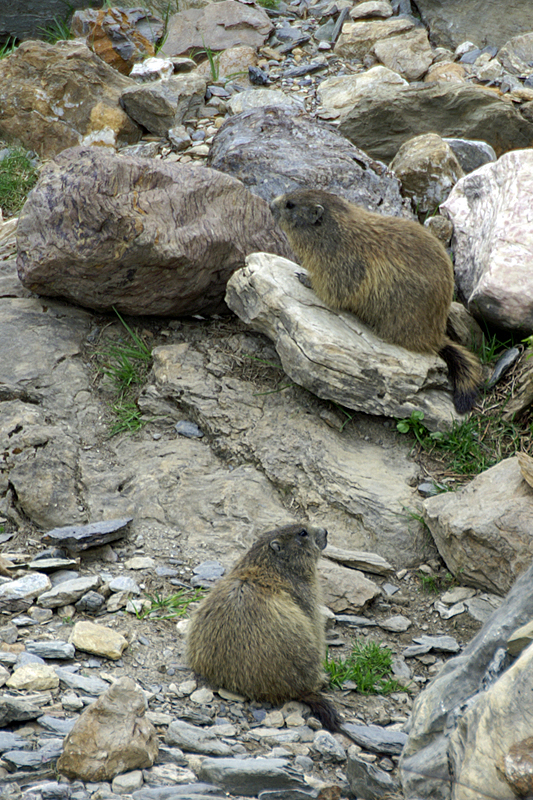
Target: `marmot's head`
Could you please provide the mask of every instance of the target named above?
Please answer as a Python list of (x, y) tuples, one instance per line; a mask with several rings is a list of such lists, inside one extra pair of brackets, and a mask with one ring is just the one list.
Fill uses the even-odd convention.
[(247, 566), (254, 563), (259, 566), (267, 565), (281, 574), (297, 574), (301, 577), (309, 577), (315, 574), (316, 564), (321, 553), (327, 544), (327, 531), (322, 528), (318, 528), (303, 524), (292, 524), (268, 532), (261, 535), (239, 562), (239, 566)]
[(269, 206), (275, 220), (286, 233), (300, 229), (315, 230), (330, 225), (337, 219), (349, 212), (350, 204), (340, 197), (321, 190), (301, 189), (276, 197)]

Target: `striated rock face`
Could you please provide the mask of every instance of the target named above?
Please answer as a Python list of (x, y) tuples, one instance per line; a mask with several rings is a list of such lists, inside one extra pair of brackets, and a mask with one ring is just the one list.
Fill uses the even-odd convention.
[(339, 194), (350, 201), (385, 214), (412, 216), (401, 196), (399, 181), (383, 164), (375, 162), (365, 153), (346, 139), (325, 125), (318, 124), (302, 113), (296, 113), (293, 108), (267, 107), (244, 112), (228, 120), (216, 135), (210, 150), (209, 162), (212, 167), (240, 179), (252, 192), (269, 201), (280, 194), (300, 188), (311, 186)]
[[(404, 141), (419, 134), (433, 132), (443, 137), (457, 137), (471, 139), (482, 139), (492, 145), (498, 156), (510, 150), (530, 147), (533, 143), (533, 123), (528, 121), (509, 103), (499, 98), (497, 94), (489, 89), (471, 84), (439, 82), (409, 85), (377, 85), (374, 92), (361, 98), (353, 108), (343, 116), (339, 128), (340, 132), (374, 158), (390, 162)], [(387, 126), (383, 125), (383, 119), (387, 119)]]
[[(529, 646), (516, 661), (487, 692), (483, 693), (465, 713), (450, 738), (449, 750), (452, 770), (456, 783), (453, 800), (471, 800), (475, 795), (482, 796), (489, 791), (502, 800), (514, 800), (517, 795), (509, 779), (516, 780), (520, 795), (529, 793), (533, 785), (531, 778), (531, 719), (533, 715), (533, 646)], [(520, 752), (515, 746), (523, 741), (523, 755), (528, 751), (527, 741), (529, 737), (529, 782), (526, 774), (518, 768), (521, 759), (515, 757)], [(514, 753), (514, 769), (508, 769)], [(507, 775), (501, 771), (505, 761)]]
[(195, 72), (187, 74), (172, 76), (165, 79), (128, 88), (122, 93), (121, 102), (131, 118), (151, 132), (158, 135), (166, 136), (170, 128), (180, 125), (183, 121), (194, 117), (203, 101), (206, 88), (206, 81)]
[(87, 44), (100, 58), (122, 74), (129, 75), (134, 64), (149, 56), (155, 56), (154, 44), (164, 33), (164, 21), (141, 9), (106, 8), (98, 9), (87, 8), (82, 11), (75, 12), (71, 22), (72, 33), (77, 37), (87, 37)]
[(455, 419), (460, 419), (453, 407), (445, 365), (438, 357), (417, 354), (384, 342), (377, 337), (351, 313), (333, 311), (320, 301), (312, 290), (302, 286), (295, 274), (303, 269), (288, 260), (257, 252), (248, 258), (246, 268), (236, 273), (228, 284), (226, 299), (229, 306), (240, 318), (273, 340), (285, 370), (291, 378), (320, 397), (331, 399), (347, 408), (394, 417), (409, 417), (414, 409), (423, 410), (425, 423), (430, 429), (450, 427)]
[(248, 45), (256, 48), (264, 44), (274, 27), (264, 9), (239, 3), (234, 0), (223, 0), (209, 4), (203, 8), (191, 8), (171, 16), (168, 23), (167, 36), (164, 46), (165, 53), (170, 56), (183, 54), (194, 48), (204, 49), (208, 47), (214, 50), (223, 50), (238, 45)]
[(530, 31), (532, 26), (531, 7), (520, 0), (508, 0), (503, 8), (500, 0), (486, 0), (481, 4), (476, 0), (417, 0), (416, 5), (424, 24), (430, 28), (433, 42), (438, 45), (454, 49), (464, 41), (471, 41), (481, 48), (487, 45), (501, 46), (512, 37)]
[(217, 171), (197, 166), (165, 164), (159, 161), (133, 157), (121, 157), (100, 148), (76, 148), (62, 154), (44, 170), (20, 215), (18, 229), (18, 273), (23, 284), (39, 294), (63, 297), (87, 307), (103, 311), (116, 307), (122, 313), (157, 315), (207, 313), (226, 310), (224, 296), (226, 281), (235, 270), (243, 265), (245, 256), (260, 248), (283, 254), (290, 252), (282, 234), (275, 229), (269, 208), (264, 201), (249, 193), (240, 182)]
[(136, 769), (152, 767), (158, 752), (158, 740), (155, 728), (144, 715), (147, 708), (147, 702), (141, 689), (131, 678), (123, 677), (102, 694), (81, 716), (65, 740), (63, 753), (58, 761), (58, 770), (69, 777), (90, 781), (100, 781), (109, 780), (121, 773)]
[(68, 147), (83, 144), (101, 144), (115, 147), (137, 142), (142, 134), (141, 129), (127, 115), (119, 105), (120, 93), (135, 83), (106, 64), (82, 42), (73, 40), (50, 45), (39, 41), (26, 41), (10, 55), (0, 61), (0, 135), (8, 140), (17, 140), (43, 157), (52, 157)]
[(441, 208), (454, 224), (455, 271), (458, 288), (472, 313), (506, 329), (521, 329), (530, 332), (533, 327), (533, 276), (531, 270), (533, 254), (533, 225), (530, 208), (533, 191), (533, 150), (529, 149), (505, 154), (496, 162), (487, 164), (459, 181)]

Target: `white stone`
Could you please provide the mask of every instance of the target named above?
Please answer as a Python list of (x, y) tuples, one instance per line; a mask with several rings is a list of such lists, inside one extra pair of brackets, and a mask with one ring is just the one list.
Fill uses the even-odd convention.
[(332, 116), (338, 116), (348, 112), (362, 99), (378, 85), (408, 85), (407, 81), (396, 72), (384, 66), (376, 66), (367, 71), (356, 75), (327, 78), (321, 83), (318, 89), (318, 95), (323, 111), (327, 112)]
[(238, 114), (256, 107), (275, 105), (292, 106), (303, 110), (304, 106), (303, 100), (299, 98), (291, 96), (280, 90), (260, 88), (236, 93), (228, 100), (227, 105), (229, 111), (233, 114)]
[(455, 280), (472, 313), (481, 315), (488, 321), (509, 329), (533, 329), (533, 221), (531, 210), (533, 199), (533, 149), (509, 151), (494, 162), (483, 166), (459, 180), (441, 209), (451, 220), (454, 226)]
[(54, 667), (48, 665), (31, 663), (21, 667), (14, 671), (11, 677), (6, 681), (6, 685), (10, 688), (18, 690), (33, 691), (40, 691), (57, 688), (59, 685), (59, 678), (56, 674)]
[(202, 688), (194, 691), (190, 694), (190, 700), (197, 704), (206, 704), (211, 703), (214, 697), (214, 693), (210, 690), (206, 688)]
[(52, 586), (49, 577), (43, 573), (34, 573), (26, 575), (19, 579), (8, 581), (0, 586), (0, 608), (8, 607), (12, 603), (19, 600), (30, 600), (42, 593), (47, 591)]
[(149, 557), (135, 556), (125, 561), (124, 565), (126, 569), (137, 570), (146, 569), (150, 569), (155, 567), (155, 562), (153, 558)]
[(112, 791), (117, 794), (129, 794), (142, 786), (143, 782), (143, 777), (142, 770), (136, 770), (118, 775), (112, 780)]
[(123, 635), (105, 626), (86, 621), (80, 621), (75, 624), (69, 640), (77, 649), (116, 660), (120, 658), (128, 643)]

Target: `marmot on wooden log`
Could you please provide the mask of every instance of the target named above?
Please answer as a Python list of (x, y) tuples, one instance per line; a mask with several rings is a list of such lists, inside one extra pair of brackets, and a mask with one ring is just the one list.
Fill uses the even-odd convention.
[(415, 352), (440, 355), (447, 364), (453, 386), (455, 407), (460, 414), (472, 409), (481, 377), (479, 360), (469, 351), (446, 336), (448, 314), (453, 296), (454, 280), (452, 264), (443, 246), (433, 235), (417, 222), (370, 212), (339, 197), (323, 191), (302, 189), (278, 197), (270, 204), (273, 216), (286, 234), (294, 252), (309, 273), (311, 284), (319, 298), (333, 308), (351, 311), (384, 340)]
[(255, 700), (277, 704), (294, 699), (306, 702), (327, 730), (339, 730), (340, 721), (335, 710), (320, 692), (325, 683), (323, 664), (325, 656), (325, 624), (320, 609), (321, 597), (317, 572), (317, 561), (327, 542), (327, 530), (301, 525), (291, 525), (263, 534), (225, 576), (216, 583), (191, 618), (187, 640), (188, 662), (191, 668), (209, 681), (214, 687), (222, 687)]

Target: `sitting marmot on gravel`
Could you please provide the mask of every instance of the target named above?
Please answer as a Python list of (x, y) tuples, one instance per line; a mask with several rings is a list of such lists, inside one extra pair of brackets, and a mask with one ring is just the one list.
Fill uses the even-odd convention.
[(187, 646), (189, 666), (216, 687), (222, 687), (258, 701), (266, 701), (276, 705), (294, 699), (306, 702), (327, 729), (338, 730), (340, 721), (334, 709), (320, 692), (325, 683), (323, 664), (325, 656), (325, 622), (320, 610), (321, 599), (317, 571), (317, 561), (327, 542), (326, 530), (299, 525), (291, 525), (263, 534), (243, 557), (239, 559), (228, 574), (218, 581), (200, 605), (190, 621)]

